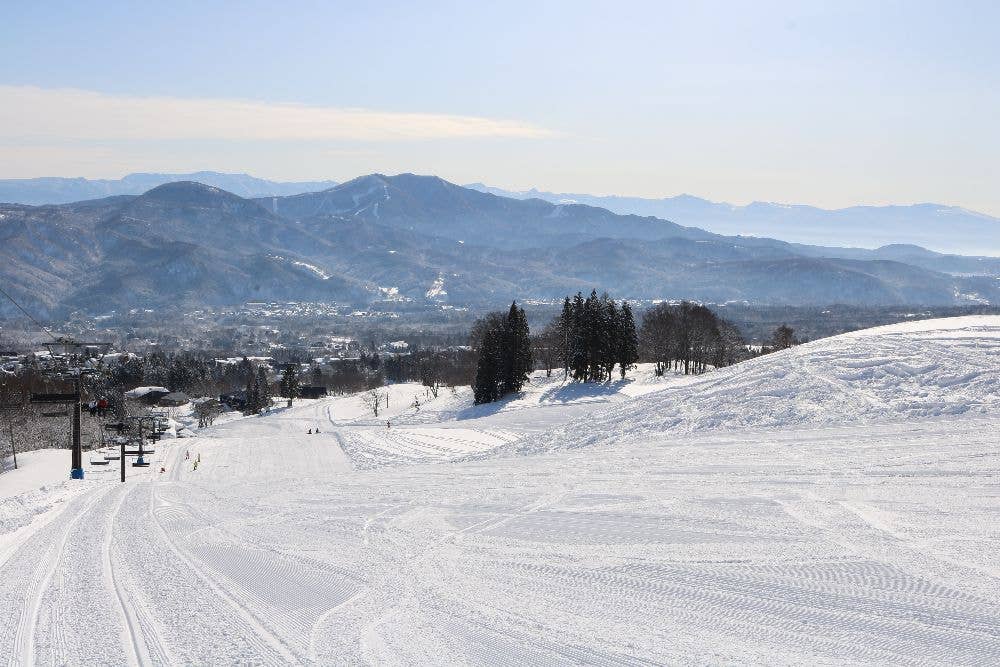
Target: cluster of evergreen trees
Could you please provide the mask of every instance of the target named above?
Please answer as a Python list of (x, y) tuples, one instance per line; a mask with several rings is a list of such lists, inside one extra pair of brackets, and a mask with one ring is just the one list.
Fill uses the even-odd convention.
[(508, 394), (520, 391), (533, 367), (533, 361), (528, 323), (524, 311), (514, 302), (507, 313), (492, 313), (478, 321), (474, 327), (473, 334), (478, 342), (479, 355), (473, 388), (475, 404), (491, 403)]
[(638, 342), (634, 317), (630, 306), (626, 301), (619, 305), (605, 293), (601, 297), (593, 290), (585, 300), (580, 292), (574, 298), (566, 297), (560, 314), (545, 328), (538, 343), (548, 371), (556, 364), (562, 367), (566, 376), (572, 376), (574, 380), (588, 382), (610, 380), (617, 364), (623, 378), (638, 360)]
[(246, 399), (244, 407), (244, 414), (251, 415), (258, 414), (263, 411), (268, 410), (272, 407), (272, 398), (271, 389), (266, 370), (263, 366), (258, 366), (256, 375), (250, 380), (249, 380), (245, 389)]

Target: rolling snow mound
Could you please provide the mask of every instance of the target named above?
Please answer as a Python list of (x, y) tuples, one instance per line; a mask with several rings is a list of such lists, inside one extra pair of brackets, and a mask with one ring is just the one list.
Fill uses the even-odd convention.
[[(808, 343), (710, 373), (694, 383), (659, 391), (614, 407), (583, 422), (569, 424), (544, 445), (543, 450), (579, 447), (607, 440), (651, 433), (688, 433), (707, 430), (809, 426), (833, 426), (968, 415), (1000, 416), (1000, 316), (970, 316), (909, 322), (858, 331)], [(537, 445), (523, 441), (517, 446), (520, 452), (538, 451)]]

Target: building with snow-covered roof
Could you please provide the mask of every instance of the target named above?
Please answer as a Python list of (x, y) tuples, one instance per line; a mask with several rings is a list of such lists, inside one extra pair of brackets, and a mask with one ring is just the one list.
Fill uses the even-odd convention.
[(138, 401), (147, 405), (157, 405), (159, 400), (172, 392), (167, 388), (159, 386), (146, 386), (144, 387), (138, 387), (125, 393), (126, 398), (133, 400)]
[(188, 395), (183, 392), (171, 392), (157, 399), (157, 405), (163, 407), (179, 407), (185, 405), (190, 402)]

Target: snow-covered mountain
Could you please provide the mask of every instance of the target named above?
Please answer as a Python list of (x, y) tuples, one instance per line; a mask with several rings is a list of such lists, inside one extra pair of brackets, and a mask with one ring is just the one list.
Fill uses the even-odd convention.
[(326, 216), (363, 220), (477, 245), (516, 249), (565, 245), (602, 237), (631, 238), (651, 240), (672, 237), (707, 240), (713, 235), (699, 229), (682, 227), (665, 219), (615, 214), (602, 208), (579, 205), (554, 205), (547, 202), (499, 197), (456, 185), (438, 177), (409, 174), (390, 176), (370, 174), (323, 191), (276, 199), (259, 199), (259, 204), (292, 221)]
[(743, 206), (714, 202), (685, 194), (661, 199), (547, 192), (538, 190), (509, 191), (476, 183), (465, 187), (502, 196), (523, 199), (536, 198), (555, 203), (577, 203), (601, 207), (617, 213), (659, 217), (722, 234), (780, 238), (790, 242), (827, 246), (846, 246), (872, 249), (891, 244), (915, 244), (943, 253), (1000, 256), (1000, 219), (959, 207), (930, 203), (890, 206), (860, 206), (831, 210), (811, 206), (756, 202)]
[(139, 195), (157, 186), (172, 182), (185, 181), (195, 181), (223, 189), (243, 197), (283, 196), (321, 190), (337, 185), (334, 181), (300, 182), (278, 182), (258, 178), (245, 174), (232, 174), (208, 171), (182, 174), (143, 173), (130, 174), (120, 179), (97, 179), (49, 177), (25, 179), (0, 179), (0, 202), (35, 205), (68, 203), (119, 195)]

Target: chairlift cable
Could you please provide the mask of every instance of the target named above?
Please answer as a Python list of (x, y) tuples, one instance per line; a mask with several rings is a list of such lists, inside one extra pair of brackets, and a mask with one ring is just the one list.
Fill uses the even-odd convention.
[(59, 340), (50, 330), (45, 327), (37, 320), (24, 308), (7, 292), (0, 287), (0, 293), (7, 297), (21, 312), (46, 333), (55, 341)]

